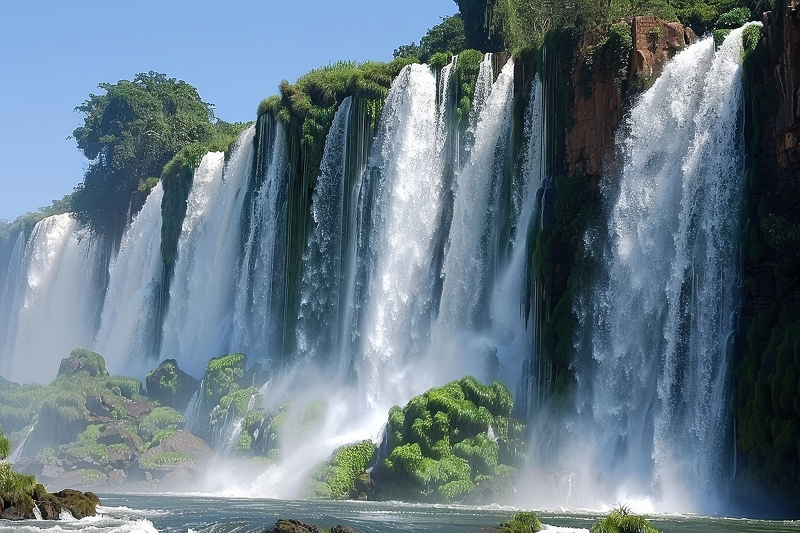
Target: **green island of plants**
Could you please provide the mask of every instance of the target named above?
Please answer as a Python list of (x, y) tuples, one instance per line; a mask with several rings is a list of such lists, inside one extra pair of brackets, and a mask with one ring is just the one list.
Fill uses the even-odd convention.
[(590, 529), (590, 533), (661, 533), (657, 529), (650, 524), (644, 517), (631, 513), (628, 507), (621, 505), (613, 510), (604, 518), (594, 523)]

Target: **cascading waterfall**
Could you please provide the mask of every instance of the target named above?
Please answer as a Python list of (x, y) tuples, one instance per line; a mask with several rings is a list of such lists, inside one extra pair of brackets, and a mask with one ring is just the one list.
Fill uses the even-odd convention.
[(23, 261), (27, 237), (23, 231), (17, 237), (5, 274), (2, 292), (0, 296), (0, 361), (5, 360), (7, 353), (11, 350), (12, 334), (15, 330), (17, 318), (16, 316), (20, 294), (24, 290), (23, 279)]
[(740, 278), (737, 240), (744, 173), (742, 156), (741, 29), (733, 31), (716, 53), (712, 38), (705, 39), (678, 54), (631, 111), (622, 150), (624, 166), (608, 219), (608, 246), (599, 259), (605, 268), (588, 295), (582, 298), (575, 311), (590, 333), (577, 347), (591, 353), (590, 363), (577, 366), (578, 433), (594, 445), (594, 472), (598, 473), (600, 495), (611, 501), (624, 496), (611, 490), (627, 490), (627, 494), (654, 495), (666, 506), (678, 504), (670, 499), (689, 489), (681, 508), (692, 507), (692, 497), (707, 500), (723, 485), (726, 457), (723, 434), (728, 430), (728, 340), (733, 330)]
[(24, 274), (21, 289), (13, 315), (16, 319), (9, 331), (7, 356), (3, 362), (2, 374), (9, 379), (24, 382), (50, 380), (56, 376), (60, 362), (74, 347), (91, 347), (95, 332), (99, 309), (102, 303), (102, 295), (105, 243), (79, 227), (78, 223), (68, 213), (49, 217), (39, 222), (34, 229), (28, 242), (21, 270)]
[(159, 182), (149, 195), (144, 206), (126, 230), (121, 242), (117, 257), (112, 260), (109, 270), (109, 286), (106, 293), (100, 327), (95, 343), (95, 350), (107, 359), (110, 372), (121, 372), (126, 369), (141, 367), (141, 373), (151, 368), (154, 349), (151, 341), (157, 327), (156, 302), (161, 275), (162, 261), (160, 246), (162, 221), (161, 206), (163, 195), (163, 185)]
[(254, 127), (250, 127), (240, 137), (233, 149), (230, 160), (225, 165), (222, 152), (208, 153), (195, 173), (193, 185), (187, 203), (187, 210), (181, 233), (167, 312), (164, 320), (161, 352), (162, 358), (177, 357), (184, 368), (197, 375), (202, 374), (208, 360), (226, 352), (233, 327), (233, 311), (235, 296), (235, 281), (239, 265), (240, 222), (253, 156)]
[(324, 361), (338, 348), (339, 341), (341, 297), (345, 245), (342, 241), (346, 190), (346, 165), (349, 119), (352, 97), (348, 97), (340, 104), (327, 137), (318, 180), (313, 195), (311, 211), (314, 222), (314, 229), (309, 239), (308, 249), (304, 259), (304, 273), (301, 284), (301, 317), (297, 328), (299, 351), (313, 360)]
[[(444, 139), (437, 137), (436, 79), (427, 66), (415, 64), (405, 67), (390, 89), (367, 172), (361, 202), (368, 205), (370, 226), (364, 227), (366, 247), (358, 253), (366, 261), (369, 274), (368, 288), (361, 327), (363, 356), (357, 363), (359, 381), (366, 389), (367, 405), (373, 407), (388, 400), (381, 397), (389, 381), (399, 386), (396, 373), (400, 372), (405, 359), (420, 343), (425, 334), (418, 326), (430, 312), (434, 273), (430, 270), (430, 259), (433, 255), (434, 237), (442, 203), (442, 182), (443, 162), (441, 156)], [(393, 403), (403, 398), (387, 399)]]
[(469, 159), (456, 178), (455, 201), (451, 231), (446, 250), (443, 271), (444, 282), (435, 335), (452, 338), (453, 334), (466, 328), (478, 328), (482, 326), (482, 312), (485, 308), (485, 290), (490, 286), (493, 266), (491, 256), (496, 252), (485, 237), (493, 210), (497, 208), (492, 201), (498, 199), (491, 189), (497, 174), (498, 153), (504, 153), (510, 128), (513, 87), (513, 62), (509, 61), (503, 68), (483, 105), (475, 129), (475, 140)]
[(285, 254), (279, 234), (280, 225), (285, 224), (286, 180), (287, 165), (286, 156), (286, 138), (283, 124), (264, 124), (270, 139), (263, 145), (267, 156), (262, 168), (257, 168), (256, 173), (260, 173), (260, 184), (253, 197), (249, 220), (249, 229), (239, 272), (235, 298), (233, 323), (234, 329), (231, 349), (258, 356), (266, 361), (271, 347), (278, 342), (273, 338), (279, 335), (281, 327), (273, 309), (273, 303), (282, 296), (282, 289), (277, 281), (283, 277), (282, 266)]
[[(513, 191), (513, 205), (514, 225), (512, 235), (511, 258), (505, 271), (496, 279), (490, 307), (491, 334), (493, 343), (496, 348), (498, 361), (507, 372), (503, 376), (489, 375), (490, 380), (502, 376), (504, 382), (514, 384), (513, 376), (519, 374), (521, 362), (537, 357), (535, 342), (536, 315), (526, 312), (533, 291), (527, 288), (530, 265), (528, 260), (530, 248), (539, 224), (541, 189), (545, 180), (544, 155), (545, 138), (543, 89), (540, 77), (536, 75), (532, 83), (530, 99), (525, 117), (525, 137), (527, 146), (521, 179)], [(519, 410), (528, 417), (533, 410), (531, 395), (533, 385), (523, 385), (524, 393), (518, 395)]]

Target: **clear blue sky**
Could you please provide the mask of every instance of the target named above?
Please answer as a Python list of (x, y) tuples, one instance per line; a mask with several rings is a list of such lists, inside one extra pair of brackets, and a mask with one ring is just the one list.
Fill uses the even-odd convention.
[(210, 2), (202, 0), (74, 1), (47, 0), (36, 2), (0, 0), (0, 162), (0, 219), (13, 220), (16, 216), (37, 209), (69, 193), (82, 179), (87, 161), (68, 137), (84, 116), (72, 110), (93, 92), (98, 93), (97, 83), (131, 79), (136, 73), (154, 70), (193, 84), (205, 101), (215, 104), (217, 117), (230, 121), (253, 121), (260, 100), (275, 93), (281, 79), (295, 80), (309, 70), (338, 60), (390, 60), (395, 47), (419, 40), (427, 29), (458, 10), (453, 0), (340, 0), (336, 2), (317, 0), (280, 0)]

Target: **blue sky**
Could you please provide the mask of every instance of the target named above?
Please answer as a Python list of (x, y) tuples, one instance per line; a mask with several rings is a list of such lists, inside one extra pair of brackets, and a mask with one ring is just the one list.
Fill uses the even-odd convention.
[(13, 220), (16, 216), (37, 209), (69, 193), (82, 179), (87, 161), (68, 137), (84, 116), (72, 110), (91, 94), (99, 92), (97, 83), (131, 79), (137, 72), (157, 71), (193, 84), (205, 101), (215, 104), (217, 116), (227, 121), (253, 121), (259, 101), (276, 92), (281, 79), (292, 81), (313, 68), (339, 60), (390, 60), (395, 47), (419, 40), (427, 29), (458, 10), (453, 0), (340, 0), (334, 3), (317, 0), (277, 0), (220, 2), (173, 0), (38, 1), (0, 0), (0, 162), (0, 219)]

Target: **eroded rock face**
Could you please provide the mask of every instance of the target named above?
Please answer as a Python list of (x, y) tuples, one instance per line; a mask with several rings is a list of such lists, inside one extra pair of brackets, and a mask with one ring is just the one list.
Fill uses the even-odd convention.
[(691, 29), (685, 28), (680, 23), (671, 23), (652, 17), (635, 17), (629, 22), (622, 21), (617, 26), (622, 30), (626, 24), (631, 30), (628, 38), (601, 33), (594, 29), (586, 31), (579, 42), (572, 73), (574, 126), (568, 129), (566, 137), (566, 159), (568, 174), (573, 177), (584, 176), (599, 176), (604, 173), (604, 166), (615, 159), (615, 134), (623, 115), (623, 106), (630, 101), (630, 93), (646, 89), (658, 77), (666, 63), (679, 51), (693, 42), (695, 36)]
[(631, 77), (636, 77), (646, 80), (657, 78), (661, 73), (665, 64), (674, 56), (676, 52), (693, 43), (696, 37), (691, 28), (685, 28), (678, 22), (667, 22), (657, 18), (641, 16), (632, 18), (632, 33), (633, 47), (631, 71)]

